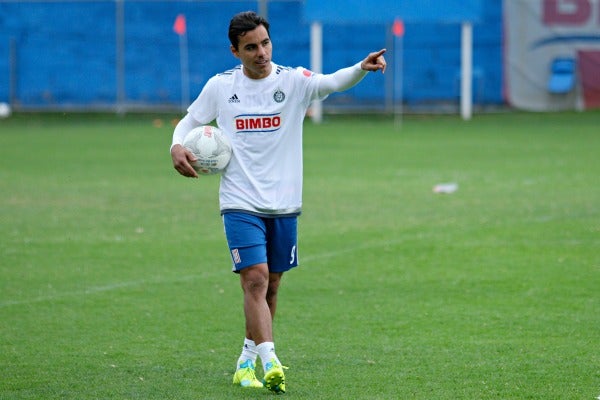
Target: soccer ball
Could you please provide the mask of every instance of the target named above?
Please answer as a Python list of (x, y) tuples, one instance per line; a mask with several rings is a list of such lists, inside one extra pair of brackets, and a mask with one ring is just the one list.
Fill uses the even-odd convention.
[(7, 118), (11, 115), (12, 111), (10, 105), (6, 103), (2, 102), (0, 104), (0, 118), (2, 119)]
[(208, 175), (221, 173), (227, 167), (232, 155), (232, 148), (228, 139), (221, 130), (213, 126), (207, 125), (192, 129), (185, 137), (183, 143), (183, 147), (190, 151), (198, 160), (191, 164), (198, 174)]

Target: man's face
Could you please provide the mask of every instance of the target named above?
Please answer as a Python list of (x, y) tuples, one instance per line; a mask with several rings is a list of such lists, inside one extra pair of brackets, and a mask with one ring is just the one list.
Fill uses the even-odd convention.
[(231, 50), (234, 55), (241, 60), (243, 67), (244, 74), (252, 79), (259, 79), (267, 77), (271, 71), (272, 44), (266, 29), (263, 25), (260, 25), (253, 30), (248, 31), (243, 35), (239, 37), (239, 43), (237, 51), (232, 45)]

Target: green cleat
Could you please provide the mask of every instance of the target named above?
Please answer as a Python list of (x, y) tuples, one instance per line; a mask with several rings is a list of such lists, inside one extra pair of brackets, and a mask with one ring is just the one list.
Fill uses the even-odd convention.
[(246, 360), (245, 362), (240, 364), (233, 377), (233, 385), (239, 385), (245, 388), (262, 388), (263, 384), (256, 378), (255, 372), (255, 368), (254, 363), (250, 360)]
[(266, 371), (263, 380), (264, 386), (269, 390), (276, 393), (285, 393), (285, 376), (283, 370), (285, 367), (281, 366), (275, 359), (273, 359), (266, 364)]

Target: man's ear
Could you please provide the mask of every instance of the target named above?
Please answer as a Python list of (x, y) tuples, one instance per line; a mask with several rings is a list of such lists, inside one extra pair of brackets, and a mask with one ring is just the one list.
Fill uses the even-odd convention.
[(233, 45), (230, 45), (230, 50), (235, 57), (238, 58), (239, 58), (239, 54), (238, 49), (237, 51)]

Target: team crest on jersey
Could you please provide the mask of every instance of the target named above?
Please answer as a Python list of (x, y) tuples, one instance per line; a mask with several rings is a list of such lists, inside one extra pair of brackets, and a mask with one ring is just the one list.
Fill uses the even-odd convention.
[(286, 94), (279, 89), (273, 94), (273, 98), (275, 102), (280, 103), (284, 101), (286, 96), (284, 95)]

